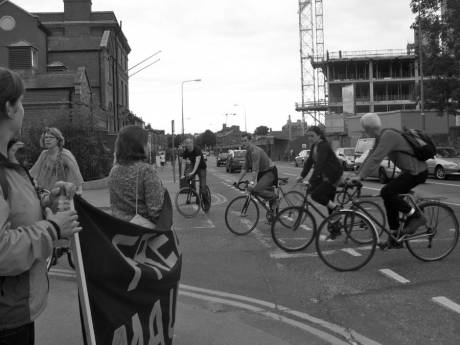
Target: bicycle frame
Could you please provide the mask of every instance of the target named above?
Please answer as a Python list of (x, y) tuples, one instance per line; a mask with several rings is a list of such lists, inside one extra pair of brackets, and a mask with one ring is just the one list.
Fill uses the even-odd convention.
[[(384, 231), (391, 239), (399, 243), (409, 239), (417, 239), (432, 236), (432, 234), (421, 234), (407, 235), (399, 236), (402, 231), (404, 227), (404, 223), (400, 221), (400, 225), (396, 235), (394, 234), (368, 212), (358, 203), (364, 198), (382, 198), (378, 195), (371, 195), (357, 198), (352, 200), (352, 205), (356, 208), (353, 210), (361, 213), (370, 220), (377, 237), (379, 238), (378, 232), (376, 226), (380, 229)], [(400, 196), (404, 198), (418, 211), (422, 213), (413, 195), (411, 194), (401, 194)], [(380, 240), (378, 243), (381, 244)]]

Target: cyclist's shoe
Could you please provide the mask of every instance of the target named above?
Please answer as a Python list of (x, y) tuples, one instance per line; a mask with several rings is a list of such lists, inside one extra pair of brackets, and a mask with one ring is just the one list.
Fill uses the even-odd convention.
[(386, 248), (389, 249), (399, 249), (403, 248), (403, 243), (401, 242), (399, 242), (394, 239), (390, 237), (387, 241), (386, 244)]
[(326, 238), (329, 240), (334, 240), (341, 235), (340, 224), (340, 218), (332, 219), (330, 223), (329, 221), (328, 228), (329, 236)]
[(411, 235), (415, 233), (419, 227), (424, 225), (428, 222), (427, 221), (423, 214), (416, 210), (414, 214), (410, 216), (408, 216), (405, 222), (403, 233), (404, 234), (406, 234)]

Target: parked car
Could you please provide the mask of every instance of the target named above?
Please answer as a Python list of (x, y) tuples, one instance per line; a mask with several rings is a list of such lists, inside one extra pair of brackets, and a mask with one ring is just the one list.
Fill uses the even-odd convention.
[(241, 171), (245, 163), (246, 154), (246, 150), (230, 150), (229, 153), (227, 160), (226, 167), (226, 171), (230, 173), (232, 173), (235, 171)]
[(427, 160), (428, 170), (429, 174), (432, 174), (437, 179), (443, 180), (447, 178), (447, 176), (460, 175), (460, 154), (452, 147), (437, 147), (436, 151), (437, 151), (435, 158)]
[(336, 149), (335, 153), (338, 158), (343, 166), (344, 170), (354, 170), (355, 160), (355, 148), (350, 147), (348, 148), (340, 148)]
[(298, 167), (302, 167), (307, 159), (310, 153), (310, 150), (302, 150), (295, 158), (295, 166)]
[(219, 153), (216, 160), (217, 167), (223, 166), (226, 165), (229, 154), (228, 152), (221, 152), (223, 153)]
[[(369, 177), (378, 178), (379, 182), (383, 184), (387, 183), (391, 180), (399, 176), (402, 171), (394, 165), (388, 158), (384, 158), (380, 165), (378, 169), (370, 174)], [(355, 159), (355, 170), (358, 171), (365, 160), (369, 154), (370, 150), (366, 150), (361, 156)]]
[(362, 139), (358, 139), (354, 152), (355, 160), (364, 154), (364, 153), (373, 148), (375, 142), (375, 138), (360, 138)]

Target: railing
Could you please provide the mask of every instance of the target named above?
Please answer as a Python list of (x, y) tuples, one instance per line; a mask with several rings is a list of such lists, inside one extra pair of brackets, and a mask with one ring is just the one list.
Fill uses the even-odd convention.
[(415, 49), (389, 49), (385, 50), (372, 50), (350, 51), (327, 52), (325, 56), (314, 56), (313, 58), (314, 62), (321, 62), (325, 60), (336, 59), (356, 58), (379, 57), (411, 56), (415, 54)]

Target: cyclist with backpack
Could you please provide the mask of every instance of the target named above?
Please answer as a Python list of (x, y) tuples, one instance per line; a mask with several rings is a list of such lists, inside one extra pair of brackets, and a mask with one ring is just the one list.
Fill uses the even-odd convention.
[[(400, 195), (405, 194), (418, 185), (424, 183), (428, 177), (427, 165), (425, 161), (435, 154), (435, 149), (434, 145), (429, 138), (423, 132), (411, 130), (400, 131), (393, 129), (382, 129), (380, 117), (374, 113), (367, 113), (361, 119), (361, 124), (364, 130), (369, 137), (375, 137), (376, 140), (373, 148), (356, 176), (352, 177), (351, 180), (359, 181), (369, 176), (373, 171), (377, 170), (382, 160), (386, 157), (390, 160), (401, 170), (401, 174), (382, 188), (381, 193), (386, 210), (389, 227), (392, 232), (397, 232), (399, 228), (399, 211), (407, 216), (403, 234), (413, 234), (418, 228), (426, 223), (424, 215), (406, 203)], [(389, 245), (395, 247), (396, 243), (390, 242)]]

